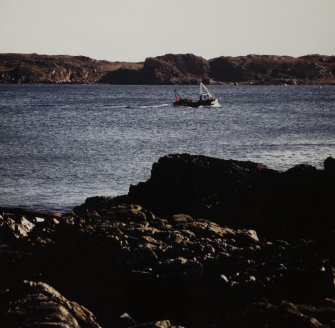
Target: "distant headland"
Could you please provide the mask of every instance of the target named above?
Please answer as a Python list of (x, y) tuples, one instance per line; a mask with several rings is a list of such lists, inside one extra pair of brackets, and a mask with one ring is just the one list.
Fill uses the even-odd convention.
[(168, 54), (161, 56), (146, 58), (144, 62), (133, 63), (129, 62), (111, 62), (103, 60), (97, 60), (82, 56), (56, 55), (22, 54), (6, 53), (8, 54), (0, 54), (0, 83), (18, 84), (22, 83), (33, 84), (37, 83), (78, 84), (145, 84), (150, 85), (197, 84), (201, 81), (208, 84), (248, 84), (275, 85), (280, 84), (335, 85), (335, 56), (315, 55), (308, 55), (300, 57), (265, 55), (251, 55), (234, 57), (222, 56), (208, 60), (192, 54)]

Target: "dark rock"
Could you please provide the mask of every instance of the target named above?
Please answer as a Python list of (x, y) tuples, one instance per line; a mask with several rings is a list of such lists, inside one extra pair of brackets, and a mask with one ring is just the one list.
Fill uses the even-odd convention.
[[(39, 324), (75, 327), (95, 327), (97, 320), (103, 327), (172, 327), (178, 325), (189, 327), (330, 327), (334, 326), (335, 270), (335, 237), (333, 194), (334, 183), (327, 172), (307, 165), (300, 165), (284, 172), (277, 172), (259, 164), (183, 154), (164, 157), (153, 166), (152, 175), (147, 182), (131, 187), (128, 195), (117, 197), (91, 197), (71, 213), (54, 215), (40, 214), (17, 209), (1, 209), (0, 226), (0, 304), (0, 325), (14, 327), (19, 321)], [(52, 285), (63, 294), (93, 311), (98, 320), (76, 303), (68, 301), (45, 283)], [(44, 282), (21, 284), (23, 280)]]
[(130, 187), (128, 195), (113, 199), (113, 204), (124, 203), (135, 203), (139, 204), (160, 216), (166, 217), (181, 213), (195, 217), (202, 217), (219, 223), (237, 228), (253, 229), (272, 238), (295, 238), (308, 237), (312, 234), (321, 233), (335, 228), (334, 222), (331, 218), (335, 213), (335, 204), (330, 200), (335, 187), (334, 181), (328, 178), (327, 172), (305, 164), (296, 166), (284, 172), (272, 170), (260, 164), (238, 161), (217, 159), (204, 156), (192, 156), (185, 153), (165, 156), (153, 165), (150, 179), (135, 186)]
[(335, 319), (335, 312), (334, 301), (330, 300), (324, 300), (317, 305), (305, 304), (296, 304), (287, 301), (283, 301), (278, 304), (273, 304), (266, 301), (255, 303), (248, 307), (240, 318), (240, 321), (237, 326), (242, 328), (243, 327), (292, 327), (311, 328), (332, 327)]
[(324, 162), (324, 167), (326, 172), (329, 174), (335, 175), (335, 159), (332, 157), (328, 157)]
[(4, 240), (7, 241), (13, 239), (18, 239), (22, 238), (27, 237), (28, 233), (33, 229), (34, 225), (33, 223), (28, 220), (23, 216), (20, 217), (12, 216), (13, 215), (7, 216), (4, 212), (2, 216), (0, 213), (0, 240)]
[(128, 313), (124, 313), (120, 315), (114, 323), (113, 321), (113, 327), (118, 328), (125, 328), (133, 326), (137, 323), (135, 321)]
[(230, 57), (218, 57), (220, 58), (215, 58), (209, 61), (210, 67), (210, 73), (213, 78), (220, 81), (227, 82), (232, 82), (230, 81), (239, 82), (248, 81), (249, 79), (252, 80), (251, 74), (245, 74), (245, 73), (242, 67), (243, 59), (238, 57), (234, 59)]
[(0, 323), (2, 327), (55, 327), (84, 328), (99, 328), (100, 326), (91, 312), (77, 303), (69, 301), (50, 286), (45, 283), (26, 281), (0, 293)]
[(140, 324), (132, 326), (132, 328), (183, 328), (182, 326), (178, 326), (172, 325), (170, 321), (168, 320), (159, 320), (161, 321), (156, 321), (148, 323)]
[(249, 162), (245, 162), (228, 160), (222, 160), (204, 156), (193, 156), (186, 154), (181, 155), (171, 155), (161, 158), (158, 162), (153, 165), (151, 177), (147, 182), (138, 184), (137, 186), (131, 186), (127, 197), (131, 203), (138, 203), (158, 214), (163, 216), (167, 216), (179, 213), (185, 213), (193, 216), (210, 218), (225, 217), (224, 211), (217, 213), (218, 206), (226, 205), (229, 212), (235, 211), (235, 207), (241, 207), (235, 202), (241, 193), (247, 192), (253, 180), (265, 178), (279, 174), (262, 165)]
[(306, 164), (299, 164), (287, 170), (286, 173), (287, 175), (296, 176), (308, 176), (308, 175), (316, 173), (317, 169), (313, 166)]
[[(30, 275), (39, 272), (41, 279), (45, 279), (93, 310), (103, 323), (113, 322), (119, 311), (133, 313), (140, 322), (146, 322), (154, 314), (160, 317), (187, 318), (187, 314), (175, 316), (174, 311), (182, 306), (182, 302), (191, 300), (190, 291), (199, 292), (206, 287), (208, 278), (204, 271), (208, 259), (218, 257), (219, 253), (234, 253), (242, 247), (251, 247), (259, 243), (256, 232), (223, 228), (212, 222), (204, 220), (195, 220), (187, 216), (178, 215), (168, 220), (161, 219), (138, 206), (130, 205), (116, 206), (102, 206), (100, 201), (95, 209), (89, 200), (90, 211), (84, 211), (86, 217), (61, 217), (57, 222), (46, 220), (38, 222), (27, 238), (29, 242), (28, 247), (31, 252), (31, 262), (34, 266)], [(184, 297), (171, 303), (170, 299), (177, 293), (183, 293)], [(91, 218), (91, 211), (100, 214)], [(145, 304), (145, 311), (140, 304)], [(164, 298), (158, 297), (165, 294)], [(141, 215), (145, 212), (145, 218)]]
[[(197, 219), (184, 215), (175, 215), (167, 220), (145, 213), (149, 220), (139, 220), (132, 213), (133, 209), (144, 210), (132, 205), (123, 205), (121, 213), (118, 206), (110, 204), (102, 206), (98, 201), (96, 210), (90, 203), (90, 210), (101, 214), (91, 219), (89, 211), (85, 220), (79, 217), (68, 218), (55, 225), (54, 229), (45, 229), (46, 222), (39, 223), (30, 237), (35, 247), (34, 253), (43, 264), (40, 269), (43, 277), (91, 308), (104, 325), (114, 321), (120, 311), (132, 313), (138, 322), (146, 322), (153, 318), (169, 318), (175, 322), (180, 322), (188, 326), (197, 326), (196, 321), (201, 322), (200, 326), (207, 326), (218, 313), (226, 313), (225, 307), (241, 308), (250, 302), (262, 296), (284, 299), (291, 298), (299, 299), (329, 297), (334, 295), (333, 257), (332, 250), (334, 245), (331, 236), (326, 240), (291, 245), (284, 241), (266, 242), (260, 241), (255, 231), (231, 229), (203, 219)], [(33, 239), (44, 235), (45, 243), (39, 244)], [(63, 275), (56, 270), (60, 267), (66, 268), (68, 274)]]
[(91, 218), (96, 218), (101, 217), (108, 218), (111, 220), (116, 220), (122, 218), (123, 220), (127, 219), (130, 221), (138, 222), (155, 220), (155, 216), (151, 213), (139, 205), (131, 204), (119, 204), (115, 205), (114, 198), (110, 197), (96, 196), (98, 197), (94, 197), (86, 199), (85, 203), (80, 206), (75, 207), (73, 211), (78, 215), (82, 217)]

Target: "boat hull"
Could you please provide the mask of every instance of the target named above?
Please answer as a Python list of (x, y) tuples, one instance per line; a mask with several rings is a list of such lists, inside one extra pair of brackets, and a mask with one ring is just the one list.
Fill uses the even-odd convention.
[(218, 104), (218, 100), (216, 97), (215, 99), (201, 100), (196, 101), (188, 99), (181, 99), (173, 103), (174, 106), (191, 107), (210, 106), (212, 106)]

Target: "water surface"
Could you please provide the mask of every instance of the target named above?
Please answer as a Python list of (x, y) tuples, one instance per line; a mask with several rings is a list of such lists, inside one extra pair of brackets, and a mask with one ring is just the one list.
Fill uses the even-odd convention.
[[(83, 202), (86, 197), (97, 195), (116, 195), (127, 193), (130, 184), (136, 184), (149, 178), (152, 164), (162, 156), (172, 153), (202, 154), (226, 159), (249, 160), (263, 163), (273, 168), (283, 170), (300, 163), (307, 163), (320, 167), (327, 156), (335, 156), (335, 87), (317, 86), (211, 86), (210, 90), (220, 98), (222, 108), (177, 108), (172, 106), (174, 86), (121, 86), (99, 85), (0, 85), (0, 205), (22, 206), (50, 210), (65, 210)], [(182, 86), (177, 89), (184, 95), (196, 97), (198, 89), (194, 86)]]

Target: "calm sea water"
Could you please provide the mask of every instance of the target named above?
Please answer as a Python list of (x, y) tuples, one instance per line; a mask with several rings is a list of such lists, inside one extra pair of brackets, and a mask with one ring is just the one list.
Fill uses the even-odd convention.
[[(284, 170), (296, 164), (307, 163), (320, 167), (327, 156), (335, 156), (335, 87), (308, 86), (214, 86), (210, 88), (220, 99), (222, 108), (176, 108), (172, 106), (174, 86), (43, 85), (0, 85), (0, 205), (20, 206), (48, 210), (65, 210), (84, 202), (86, 197), (97, 195), (117, 195), (127, 193), (130, 184), (136, 184), (149, 178), (152, 164), (162, 156), (172, 153), (202, 154), (227, 159), (249, 160), (263, 163), (273, 168)], [(196, 86), (182, 86), (177, 89), (183, 94), (196, 97), (198, 91)]]

